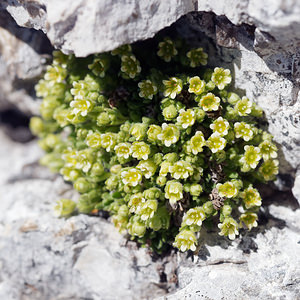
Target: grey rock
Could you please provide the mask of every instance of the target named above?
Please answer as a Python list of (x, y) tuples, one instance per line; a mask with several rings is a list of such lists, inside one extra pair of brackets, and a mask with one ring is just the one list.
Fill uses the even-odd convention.
[(20, 144), (10, 141), (0, 130), (0, 136), (3, 146), (0, 150), (0, 188), (1, 192), (0, 211), (0, 299), (18, 300), (23, 299), (33, 300), (56, 299), (145, 299), (165, 294), (167, 289), (174, 289), (176, 284), (161, 282), (160, 270), (166, 269), (166, 276), (172, 278), (176, 268), (176, 257), (170, 256), (163, 260), (153, 260), (146, 249), (138, 249), (137, 245), (127, 241), (114, 227), (110, 222), (100, 218), (84, 215), (74, 216), (66, 220), (57, 218), (52, 211), (56, 201), (62, 197), (76, 199), (77, 195), (69, 184), (64, 183), (61, 177), (51, 174), (47, 170), (37, 166), (37, 159), (42, 155), (35, 142)]
[(299, 170), (295, 177), (294, 185), (292, 189), (293, 195), (294, 195), (297, 200), (298, 198), (299, 205), (300, 203), (300, 172)]
[(195, 10), (195, 0), (180, 0), (160, 1), (156, 0), (146, 1), (126, 1), (128, 0), (117, 1), (105, 0), (107, 1), (96, 0), (62, 1), (58, 0), (46, 1), (19, 1), (5, 0), (5, 6), (20, 26), (33, 27), (44, 31), (54, 46), (66, 53), (73, 53), (77, 56), (83, 57), (93, 53), (103, 52), (114, 49), (123, 44), (130, 43), (152, 37), (160, 30), (172, 24), (183, 15), (191, 11)]
[(22, 28), (17, 25), (12, 17), (4, 10), (0, 8), (0, 105), (2, 110), (14, 107), (27, 114), (38, 114), (39, 110), (39, 102), (35, 100), (34, 86), (44, 70), (44, 66), (47, 60), (50, 56), (48, 54), (51, 48), (49, 41), (43, 33), (32, 29)]
[(211, 299), (215, 300), (226, 299), (298, 299), (300, 290), (300, 277), (299, 264), (300, 243), (299, 236), (300, 224), (299, 220), (300, 210), (294, 211), (287, 207), (272, 205), (268, 207), (268, 223), (237, 239), (232, 244), (226, 241), (220, 242), (220, 237), (214, 236), (212, 232), (208, 234), (204, 232), (201, 239), (203, 243), (199, 250), (198, 255), (194, 256), (194, 262), (186, 258), (179, 260), (179, 267), (177, 271), (179, 284), (178, 290), (172, 294), (156, 299)]

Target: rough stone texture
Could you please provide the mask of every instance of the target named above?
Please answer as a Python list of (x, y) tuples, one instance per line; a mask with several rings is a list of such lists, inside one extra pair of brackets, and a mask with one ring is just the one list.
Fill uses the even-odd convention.
[(0, 149), (0, 188), (1, 192), (0, 211), (0, 299), (11, 300), (56, 300), (103, 299), (107, 300), (128, 299), (260, 299), (298, 299), (300, 283), (300, 242), (299, 238), (300, 222), (300, 210), (293, 211), (297, 207), (288, 194), (277, 192), (267, 199), (260, 220), (259, 228), (243, 235), (233, 242), (221, 237), (214, 231), (202, 231), (198, 252), (195, 256), (171, 252), (163, 258), (153, 258), (146, 249), (138, 249), (135, 244), (124, 239), (109, 221), (96, 217), (81, 215), (72, 217), (67, 220), (55, 218), (52, 208), (59, 197), (69, 197), (76, 199), (77, 195), (60, 177), (51, 173), (36, 163), (41, 153), (35, 142), (21, 144), (13, 142), (0, 130), (2, 145)]
[[(300, 250), (300, 245), (299, 234), (300, 224), (299, 220), (300, 214), (300, 210), (292, 212), (290, 208), (271, 205), (269, 208), (270, 217), (268, 222), (265, 227), (260, 227), (256, 236), (247, 235), (241, 240), (236, 241), (229, 246), (227, 243), (221, 244), (217, 240), (215, 245), (210, 245), (204, 246), (200, 249), (199, 254), (194, 263), (187, 263), (186, 259), (179, 262), (178, 276), (179, 286), (179, 290), (165, 298), (169, 300), (184, 299), (276, 299), (299, 299), (300, 287), (300, 272), (299, 268), (300, 260), (299, 256)], [(212, 238), (207, 237), (211, 243)]]
[(0, 110), (4, 110), (13, 106), (28, 114), (38, 114), (39, 101), (34, 101), (35, 95), (34, 90), (34, 86), (42, 72), (47, 58), (51, 47), (49, 42), (43, 33), (30, 29), (19, 27), (8, 13), (0, 7)]
[(173, 256), (154, 261), (146, 249), (137, 249), (136, 244), (129, 242), (126, 246), (126, 241), (118, 232), (111, 223), (103, 219), (84, 215), (71, 217), (67, 220), (56, 218), (53, 213), (54, 202), (61, 197), (70, 197), (74, 199), (76, 195), (69, 185), (65, 184), (60, 177), (52, 174), (38, 165), (36, 160), (42, 155), (35, 142), (24, 144), (18, 144), (11, 141), (0, 130), (0, 137), (3, 145), (0, 149), (0, 188), (1, 192), (0, 211), (0, 299), (10, 300), (83, 299), (144, 299), (165, 294), (167, 288), (174, 289), (175, 283), (168, 283), (164, 278), (172, 279), (176, 266)]
[(170, 25), (183, 15), (195, 9), (196, 0), (179, 0), (161, 1), (157, 0), (145, 1), (133, 0), (135, 1), (124, 0), (120, 1), (102, 0), (91, 0), (69, 1), (54, 0), (50, 1), (22, 1), (6, 0), (4, 5), (20, 26), (31, 27), (41, 29), (46, 33), (52, 44), (67, 53), (75, 53), (76, 56), (86, 56), (90, 54), (114, 49), (120, 45), (152, 37), (157, 32), (165, 27)]

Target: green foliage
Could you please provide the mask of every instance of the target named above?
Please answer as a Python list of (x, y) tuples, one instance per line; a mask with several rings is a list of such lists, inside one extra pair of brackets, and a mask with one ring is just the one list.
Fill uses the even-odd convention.
[(39, 145), (47, 152), (41, 163), (60, 173), (81, 195), (77, 204), (67, 199), (60, 200), (55, 209), (63, 217), (72, 214), (76, 208), (81, 213), (94, 213), (100, 210), (108, 211), (115, 226), (122, 232), (127, 233), (138, 242), (149, 245), (158, 252), (171, 243), (182, 251), (195, 250), (202, 225), (213, 224), (210, 220), (219, 217), (220, 234), (234, 239), (241, 227), (250, 229), (257, 226), (257, 212), (261, 204), (261, 198), (254, 186), (255, 182), (273, 180), (278, 172), (277, 149), (268, 133), (257, 127), (262, 110), (247, 98), (226, 90), (232, 80), (230, 70), (217, 67), (212, 69), (204, 67), (209, 58), (202, 48), (192, 49), (182, 41), (166, 38), (155, 45), (125, 45), (111, 52), (78, 59), (55, 51), (52, 66), (48, 66), (46, 74), (36, 87), (37, 96), (44, 98), (40, 109), (42, 118), (33, 117), (30, 124), (32, 132), (40, 138)]

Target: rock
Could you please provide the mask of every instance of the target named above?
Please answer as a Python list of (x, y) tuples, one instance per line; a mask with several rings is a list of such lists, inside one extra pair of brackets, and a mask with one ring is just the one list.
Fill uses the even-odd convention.
[(232, 243), (228, 243), (224, 240), (220, 242), (220, 237), (213, 237), (215, 233), (204, 234), (202, 241), (206, 243), (201, 246), (198, 255), (194, 257), (194, 262), (186, 258), (179, 261), (179, 267), (177, 271), (179, 287), (175, 293), (157, 299), (166, 299), (170, 300), (183, 299), (276, 299), (298, 299), (300, 291), (300, 273), (299, 268), (300, 260), (299, 256), (300, 248), (299, 232), (300, 228), (300, 210), (293, 211), (288, 207), (271, 205), (268, 209), (268, 223), (239, 238)]
[(54, 217), (53, 209), (56, 200), (62, 197), (76, 199), (76, 195), (70, 185), (64, 183), (61, 177), (52, 174), (36, 164), (41, 153), (35, 142), (20, 144), (10, 141), (0, 130), (0, 135), (3, 146), (0, 150), (0, 188), (1, 192), (0, 211), (0, 299), (23, 299), (27, 300), (42, 299), (145, 299), (150, 295), (154, 297), (165, 294), (168, 289), (173, 290), (176, 285), (163, 280), (159, 270), (168, 270), (162, 271), (166, 278), (172, 278), (176, 267), (176, 259), (172, 256), (154, 261), (146, 249), (138, 249), (137, 245), (124, 239), (109, 221), (95, 217), (85, 215), (73, 216), (67, 220)]
[(296, 175), (294, 185), (292, 190), (293, 194), (294, 195), (297, 200), (298, 198), (299, 205), (300, 203), (300, 170)]
[(14, 107), (27, 114), (38, 114), (39, 110), (39, 102), (35, 98), (34, 86), (42, 73), (46, 60), (51, 49), (49, 42), (43, 33), (30, 29), (19, 27), (8, 13), (0, 7), (0, 110), (8, 109)]
[(73, 53), (77, 56), (83, 57), (90, 54), (112, 50), (123, 44), (130, 43), (152, 37), (160, 30), (172, 24), (183, 15), (195, 9), (196, 0), (180, 0), (160, 1), (156, 0), (146, 1), (108, 1), (95, 0), (65, 1), (56, 0), (48, 1), (19, 1), (5, 0), (6, 8), (20, 26), (31, 27), (44, 30), (53, 45), (66, 53)]

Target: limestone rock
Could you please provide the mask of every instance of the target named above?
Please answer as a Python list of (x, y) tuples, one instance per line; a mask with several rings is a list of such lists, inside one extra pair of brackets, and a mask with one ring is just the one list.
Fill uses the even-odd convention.
[(19, 27), (8, 13), (0, 7), (0, 107), (1, 111), (13, 106), (27, 114), (38, 114), (39, 108), (39, 103), (35, 100), (34, 86), (42, 72), (47, 58), (47, 53), (49, 53), (51, 48), (49, 42), (43, 33), (30, 29)]
[(6, 8), (11, 14), (19, 25), (41, 29), (45, 32), (54, 46), (62, 50), (66, 53), (73, 53), (77, 56), (83, 57), (93, 53), (103, 52), (114, 49), (123, 44), (130, 43), (152, 37), (160, 30), (172, 24), (183, 15), (195, 9), (196, 0), (180, 0), (160, 1), (156, 0), (146, 1), (141, 1), (137, 0), (133, 1), (123, 0), (122, 1), (100, 0), (60, 1), (62, 0), (42, 1), (14, 1), (6, 0)]
[(0, 211), (0, 299), (16, 300), (23, 299), (27, 300), (66, 299), (146, 299), (149, 295), (153, 297), (165, 294), (169, 287), (174, 288), (176, 283), (169, 283), (163, 278), (172, 278), (176, 268), (175, 257), (171, 256), (163, 260), (153, 260), (146, 249), (138, 249), (136, 244), (126, 241), (109, 221), (96, 217), (81, 215), (72, 217), (67, 220), (57, 218), (52, 211), (56, 201), (62, 197), (76, 199), (77, 195), (69, 184), (64, 183), (61, 177), (50, 173), (37, 164), (37, 159), (42, 155), (35, 142), (20, 144), (10, 141), (0, 130), (0, 136), (3, 147), (0, 148), (0, 188), (1, 192)]
[[(289, 208), (279, 207), (273, 205), (269, 207), (271, 216), (266, 231), (262, 231), (262, 226), (256, 235), (249, 234), (243, 237), (240, 241), (236, 241), (230, 245), (226, 244), (201, 246), (199, 256), (195, 258), (195, 263), (182, 262), (177, 271), (179, 283), (179, 290), (172, 294), (160, 299), (176, 300), (177, 299), (232, 299), (298, 299), (300, 291), (300, 274), (299, 267), (300, 261), (299, 256), (300, 248), (299, 233), (300, 225), (299, 221), (300, 213), (299, 209), (293, 212)], [(280, 226), (280, 222), (286, 222), (286, 225)]]

